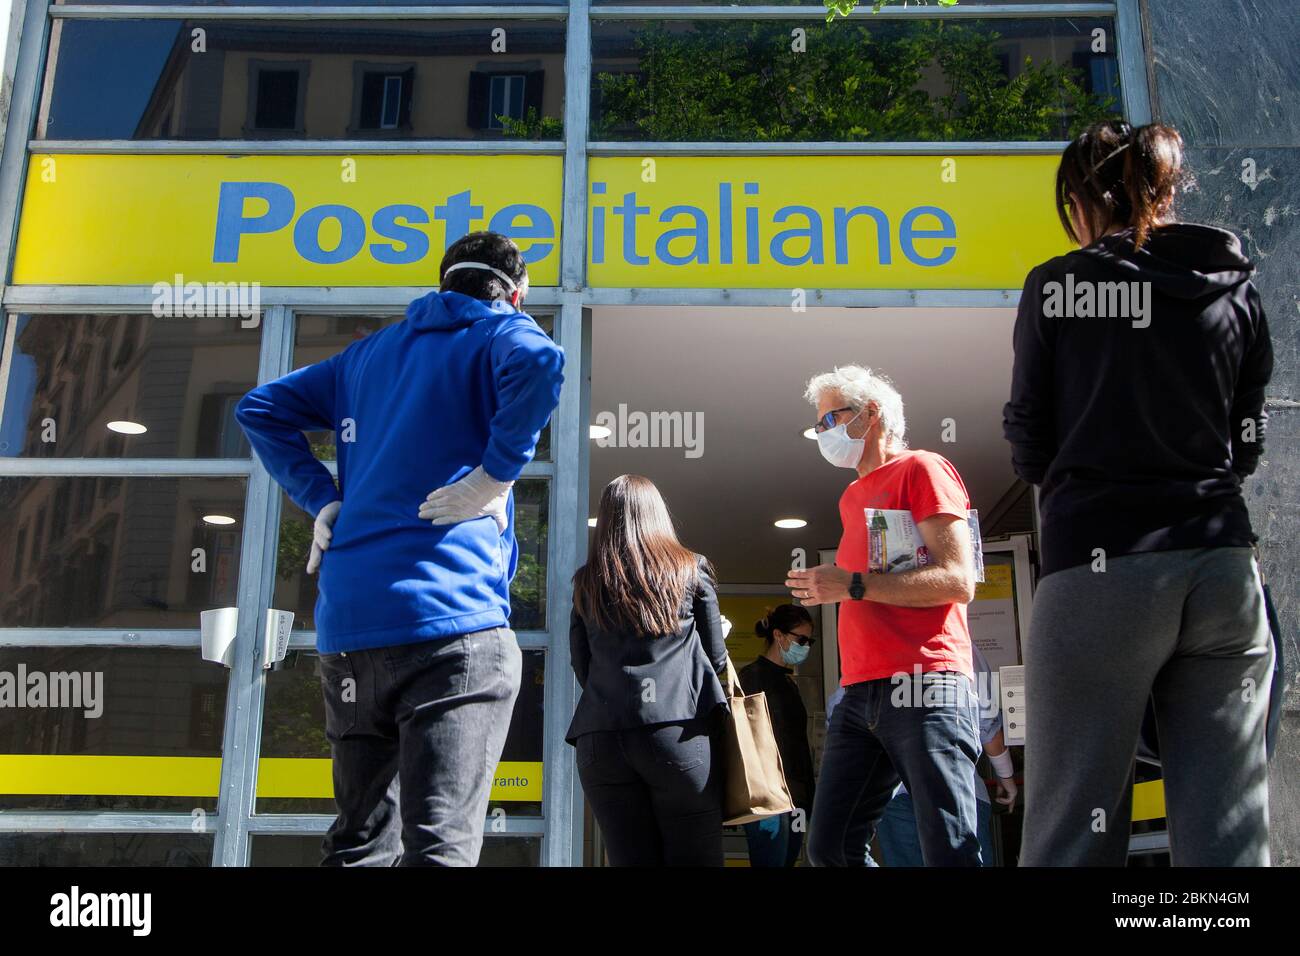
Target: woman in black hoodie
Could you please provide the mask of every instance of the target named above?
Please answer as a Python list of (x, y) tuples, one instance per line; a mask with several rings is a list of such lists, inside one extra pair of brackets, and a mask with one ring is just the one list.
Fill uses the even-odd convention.
[(1124, 865), (1131, 807), (1131, 767), (1146, 702), (1153, 699), (1161, 751), (1172, 860), (1177, 865), (1268, 865), (1267, 784), (1264, 730), (1273, 655), (1242, 482), (1260, 462), (1272, 350), (1261, 302), (1236, 236), (1221, 229), (1175, 221), (1171, 205), (1182, 178), (1182, 140), (1172, 127), (1111, 122), (1093, 126), (1066, 148), (1057, 174), (1057, 206), (1063, 225), (1080, 249), (1037, 266), (1027, 277), (1015, 326), (1013, 383), (1003, 422), (1017, 474), (1041, 488), (1041, 575), (1026, 652), (1026, 816), (1021, 865)]

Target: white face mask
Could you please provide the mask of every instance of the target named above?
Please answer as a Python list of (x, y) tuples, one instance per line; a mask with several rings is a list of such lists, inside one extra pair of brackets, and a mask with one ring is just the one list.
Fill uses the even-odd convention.
[(477, 269), (491, 272), (497, 276), (506, 286), (512, 295), (511, 304), (517, 308), (522, 301), (524, 291), (507, 274), (500, 270), (487, 264), (475, 261), (462, 261), (448, 267), (443, 273), (444, 277), (454, 271), (461, 269)]
[(829, 463), (837, 467), (855, 469), (860, 461), (865, 450), (865, 438), (854, 439), (847, 436), (847, 426), (861, 416), (861, 411), (849, 421), (817, 434), (817, 440), (821, 454)]

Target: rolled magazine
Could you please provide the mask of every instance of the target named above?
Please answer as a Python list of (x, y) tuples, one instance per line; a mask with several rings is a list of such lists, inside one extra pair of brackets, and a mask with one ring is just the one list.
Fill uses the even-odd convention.
[[(868, 539), (868, 573), (895, 573), (923, 567), (932, 562), (910, 511), (903, 509), (878, 509), (864, 508)], [(985, 580), (984, 564), (977, 511), (972, 509), (966, 513), (975, 565), (975, 575), (977, 583)]]

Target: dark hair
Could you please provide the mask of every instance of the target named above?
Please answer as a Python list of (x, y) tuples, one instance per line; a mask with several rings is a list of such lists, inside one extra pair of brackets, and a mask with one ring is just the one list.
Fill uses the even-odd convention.
[(506, 236), (492, 232), (483, 231), (470, 233), (453, 242), (446, 252), (439, 267), (440, 292), (456, 292), (475, 298), (490, 301), (502, 300), (511, 301), (512, 293), (503, 281), (490, 271), (479, 269), (458, 269), (448, 275), (446, 269), (459, 262), (479, 262), (493, 267), (508, 275), (517, 286), (522, 286), (528, 277), (522, 254), (514, 242)]
[(769, 645), (774, 641), (773, 633), (775, 629), (786, 633), (792, 633), (793, 629), (803, 624), (812, 624), (813, 620), (807, 609), (801, 606), (786, 603), (769, 610), (764, 618), (755, 623), (755, 633), (759, 636), (764, 638)]
[(1081, 244), (1068, 210), (1074, 196), (1079, 201), (1081, 218), (1088, 223), (1094, 239), (1115, 226), (1134, 229), (1133, 245), (1140, 249), (1165, 212), (1177, 186), (1183, 185), (1183, 140), (1175, 128), (1157, 123), (1134, 128), (1125, 122), (1117, 120), (1093, 124), (1066, 147), (1059, 164), (1056, 181), (1056, 201), (1059, 218), (1069, 238)]
[[(599, 506), (594, 544), (588, 562), (574, 574), (574, 605), (579, 616), (606, 631), (622, 630), (647, 637), (675, 633), (680, 625), (679, 610), (689, 588), (695, 584), (698, 557), (679, 542), (667, 507), (657, 487), (646, 477), (625, 474), (611, 481), (604, 489)], [(706, 573), (713, 573), (706, 561)]]

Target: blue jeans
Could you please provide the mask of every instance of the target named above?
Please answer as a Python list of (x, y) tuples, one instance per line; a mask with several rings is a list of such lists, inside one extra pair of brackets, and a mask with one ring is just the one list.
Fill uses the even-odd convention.
[[(886, 867), (924, 867), (913, 802), (909, 793), (904, 789), (899, 791), (889, 803), (877, 829), (877, 837)], [(990, 802), (977, 799), (977, 833), (981, 848), (982, 866), (992, 866), (995, 858), (992, 842), (991, 827), (992, 808)]]
[(913, 798), (922, 856), (927, 866), (980, 866), (974, 779), (978, 753), (978, 701), (970, 679), (957, 672), (933, 671), (915, 677), (885, 678), (849, 685), (831, 717), (811, 820), (808, 857), (816, 866), (874, 866), (867, 848), (901, 779)]
[(787, 813), (744, 824), (751, 867), (794, 867), (803, 842), (803, 832), (792, 830), (793, 813)]

